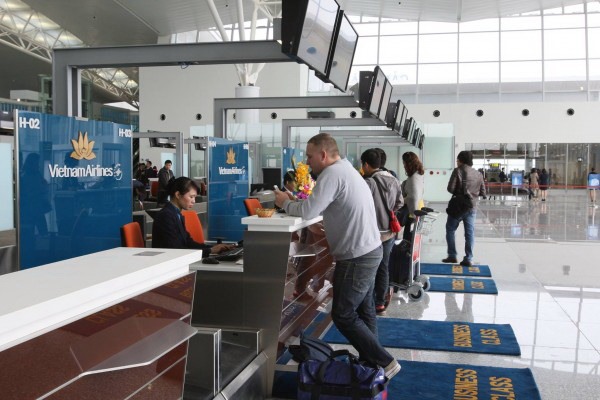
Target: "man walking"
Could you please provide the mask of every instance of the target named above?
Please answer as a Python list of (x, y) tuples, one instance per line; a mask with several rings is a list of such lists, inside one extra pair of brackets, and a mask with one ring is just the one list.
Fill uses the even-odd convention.
[(336, 261), (333, 283), (333, 295), (332, 318), (336, 326), (359, 353), (360, 358), (371, 364), (384, 367), (386, 376), (390, 379), (400, 371), (400, 366), (393, 356), (382, 347), (378, 340), (376, 315), (374, 307), (373, 292), (376, 272), (382, 258), (382, 249), (373, 200), (372, 196), (364, 196), (369, 189), (365, 181), (353, 167), (349, 161), (340, 157), (338, 147), (334, 138), (325, 132), (313, 137), (308, 141), (306, 151), (307, 163), (318, 178), (312, 195), (302, 201), (293, 201), (287, 193), (276, 190), (275, 204), (284, 209), (290, 215), (311, 219), (322, 214), (326, 237), (332, 254)]
[(172, 165), (171, 160), (166, 160), (163, 167), (159, 170), (158, 175), (158, 180), (159, 184), (157, 196), (157, 203), (159, 206), (167, 204), (168, 194), (168, 184), (171, 179), (174, 179), (174, 175), (171, 169)]

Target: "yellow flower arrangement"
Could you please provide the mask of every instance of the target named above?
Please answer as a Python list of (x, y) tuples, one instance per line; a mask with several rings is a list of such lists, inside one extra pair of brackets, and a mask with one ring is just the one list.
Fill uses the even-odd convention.
[(297, 162), (295, 170), (295, 185), (297, 193), (296, 196), (300, 199), (305, 199), (312, 194), (315, 183), (310, 174), (308, 165), (301, 162)]

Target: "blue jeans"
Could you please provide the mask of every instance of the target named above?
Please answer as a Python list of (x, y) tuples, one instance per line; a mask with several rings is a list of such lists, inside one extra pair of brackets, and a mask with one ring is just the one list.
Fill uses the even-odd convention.
[(394, 358), (380, 344), (378, 338), (376, 315), (373, 296), (374, 285), (377, 269), (381, 261), (383, 252), (382, 245), (374, 250), (362, 256), (352, 259), (336, 261), (333, 282), (333, 294), (332, 319), (339, 331), (343, 334), (359, 353), (360, 358), (371, 364), (386, 367)]
[(394, 245), (395, 237), (393, 237), (388, 240), (382, 242), (383, 251), (383, 255), (376, 274), (374, 290), (374, 294), (375, 306), (380, 306), (385, 304), (385, 297), (388, 291), (389, 287), (389, 272), (388, 267), (390, 254)]
[(465, 255), (464, 260), (469, 261), (473, 261), (474, 235), (474, 228), (476, 212), (476, 208), (474, 208), (458, 218), (451, 217), (449, 214), (447, 217), (446, 230), (447, 252), (448, 256), (456, 258), (458, 254), (456, 248), (455, 237), (455, 233), (461, 221), (463, 221), (465, 238)]

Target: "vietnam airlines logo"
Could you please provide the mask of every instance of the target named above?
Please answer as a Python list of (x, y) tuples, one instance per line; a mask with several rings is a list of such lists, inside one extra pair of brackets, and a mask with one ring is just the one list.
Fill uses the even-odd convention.
[(73, 149), (73, 151), (69, 157), (79, 160), (83, 159), (90, 160), (97, 158), (93, 151), (94, 141), (88, 141), (88, 137), (87, 132), (83, 135), (80, 131), (77, 140), (72, 139), (71, 141)]
[(231, 146), (229, 150), (227, 153), (227, 157), (226, 164), (234, 164), (236, 163), (235, 158), (235, 152), (234, 152), (232, 147)]

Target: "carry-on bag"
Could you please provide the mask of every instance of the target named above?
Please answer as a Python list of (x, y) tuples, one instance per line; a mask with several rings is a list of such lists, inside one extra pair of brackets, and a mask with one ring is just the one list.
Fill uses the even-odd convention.
[[(308, 360), (300, 364), (298, 370), (298, 387), (297, 400), (387, 400), (387, 381), (383, 367), (373, 368), (360, 363), (357, 358), (346, 350), (339, 350), (333, 353), (333, 358), (326, 361)], [(338, 360), (343, 357), (347, 360)]]
[(409, 279), (411, 263), (411, 254), (410, 250), (411, 246), (410, 242), (404, 240), (399, 243), (394, 245), (390, 254), (388, 265), (389, 277), (389, 284), (393, 286), (404, 286)]

